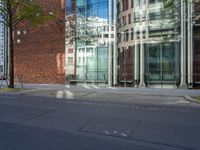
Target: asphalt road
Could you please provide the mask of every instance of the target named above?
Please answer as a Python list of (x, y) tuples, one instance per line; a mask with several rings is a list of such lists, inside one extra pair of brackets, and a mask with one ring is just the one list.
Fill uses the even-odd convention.
[[(117, 103), (101, 101), (81, 100), (62, 100), (60, 99), (31, 96), (3, 94), (1, 92), (0, 99), (0, 150), (200, 150), (200, 108), (197, 104), (185, 103), (155, 104), (129, 103)], [(144, 96), (144, 99), (148, 100), (148, 96)]]

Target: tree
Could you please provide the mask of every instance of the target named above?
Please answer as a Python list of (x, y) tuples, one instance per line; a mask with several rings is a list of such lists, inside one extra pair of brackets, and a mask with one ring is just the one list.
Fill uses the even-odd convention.
[(36, 26), (45, 22), (55, 17), (56, 14), (54, 13), (47, 15), (44, 9), (36, 0), (36, 2), (31, 0), (0, 0), (0, 15), (3, 19), (3, 22), (5, 26), (8, 30), (8, 34), (9, 46), (8, 45), (9, 56), (8, 60), (9, 64), (9, 68), (8, 72), (9, 76), (9, 85), (7, 85), (11, 88), (14, 88), (14, 54), (13, 56), (14, 51), (13, 38), (13, 33), (14, 29), (19, 23), (23, 21), (27, 21), (30, 25)]

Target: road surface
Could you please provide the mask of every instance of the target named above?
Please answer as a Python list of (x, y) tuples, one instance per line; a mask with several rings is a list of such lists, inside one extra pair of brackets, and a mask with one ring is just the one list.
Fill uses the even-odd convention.
[[(138, 101), (125, 101), (123, 104), (123, 95), (118, 97), (118, 99), (115, 103), (114, 100), (108, 102), (98, 99), (91, 101), (91, 99), (69, 100), (58, 99), (47, 97), (42, 97), (22, 95), (8, 94), (4, 94), (0, 93), (0, 150), (200, 150), (200, 107), (196, 104), (181, 100), (177, 97), (179, 103), (138, 103)], [(135, 99), (143, 99), (145, 102), (153, 98), (146, 96), (136, 96)], [(158, 100), (163, 97), (153, 97)], [(131, 98), (134, 99), (134, 94)]]

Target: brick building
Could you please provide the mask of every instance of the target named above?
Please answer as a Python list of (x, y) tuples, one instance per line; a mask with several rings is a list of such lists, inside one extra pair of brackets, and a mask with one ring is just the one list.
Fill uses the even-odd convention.
[(31, 27), (25, 22), (21, 23), (15, 30), (14, 35), (14, 52), (15, 74), (15, 78), (21, 77), (24, 83), (65, 83), (64, 62), (65, 64), (65, 35), (64, 8), (64, 0), (43, 0), (39, 2), (46, 10), (50, 14), (56, 11), (58, 15), (56, 19), (49, 22), (36, 28)]

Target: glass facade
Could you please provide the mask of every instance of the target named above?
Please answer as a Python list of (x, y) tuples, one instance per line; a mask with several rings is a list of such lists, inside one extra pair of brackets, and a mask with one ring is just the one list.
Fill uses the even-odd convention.
[(0, 15), (0, 75), (3, 74), (5, 67), (4, 69), (5, 63), (5, 52), (4, 49), (5, 51), (4, 45), (5, 47), (4, 42), (4, 24), (2, 23), (3, 19)]
[(192, 15), (192, 4), (178, 0), (171, 1), (155, 0), (92, 0), (66, 0), (66, 57), (67, 62), (66, 73), (69, 81), (84, 82), (114, 82), (110, 85), (116, 84), (121, 85), (121, 83), (125, 85), (129, 83), (132, 87), (135, 83), (135, 87), (144, 87), (150, 84), (161, 84), (165, 83), (182, 87), (187, 86), (185, 82), (192, 83), (192, 65), (193, 61), (192, 54), (192, 19), (188, 17)]
[[(69, 44), (68, 47), (72, 47), (74, 50), (73, 56), (75, 61), (73, 63), (74, 67), (70, 67), (67, 63), (67, 72), (70, 79), (68, 80), (73, 80), (78, 82), (85, 81), (94, 81), (101, 82), (99, 81), (108, 82), (108, 76), (109, 50), (113, 51), (112, 50), (112, 45), (114, 41), (114, 27), (112, 24), (112, 18), (108, 13), (113, 11), (109, 11), (109, 0), (76, 0), (75, 5), (74, 22), (75, 20), (74, 28), (74, 32), (75, 36), (74, 41)], [(67, 5), (72, 5), (72, 1), (67, 0)], [(72, 11), (66, 11), (67, 18)], [(71, 8), (71, 6), (67, 6), (67, 8)], [(68, 26), (66, 30), (69, 30)]]
[(179, 53), (179, 48), (177, 48), (178, 44), (179, 43), (171, 43), (167, 44), (159, 44), (161, 45), (153, 44), (149, 44), (146, 46), (145, 65), (146, 72), (145, 73), (147, 76), (146, 82), (152, 82), (157, 83), (164, 82), (173, 83), (176, 79), (177, 81), (177, 75), (179, 75)]
[[(146, 87), (150, 85), (171, 84), (173, 87), (179, 83), (180, 83), (181, 69), (180, 70), (181, 58), (181, 25), (181, 13), (180, 9), (181, 5), (180, 1), (170, 1), (170, 6), (168, 2), (161, 0), (138, 0), (130, 1), (129, 4), (130, 5), (129, 9), (125, 11), (122, 9), (125, 2), (124, 0), (119, 0), (118, 11), (118, 30), (120, 39), (118, 44), (119, 62), (119, 79), (120, 85), (128, 86), (128, 84), (132, 87), (134, 83), (136, 87)], [(124, 22), (127, 22), (127, 16), (132, 16), (132, 21), (128, 24), (124, 24)], [(131, 53), (133, 53), (132, 57), (127, 57), (126, 54), (131, 47)], [(132, 70), (128, 67), (131, 66)]]
[[(148, 82), (155, 83), (173, 83), (178, 81), (180, 79), (176, 76), (180, 75), (179, 62), (180, 64), (180, 38), (179, 40), (180, 34), (181, 34), (179, 29), (180, 27), (180, 22), (177, 18), (181, 17), (180, 16), (180, 12), (175, 9), (168, 9), (163, 6), (165, 6), (164, 2), (156, 0), (149, 2), (149, 13), (147, 14), (147, 18), (149, 18), (150, 23), (147, 31), (149, 36), (148, 39), (147, 43), (145, 47), (145, 68), (146, 82), (148, 85)], [(148, 42), (154, 43), (155, 44), (148, 44)]]

